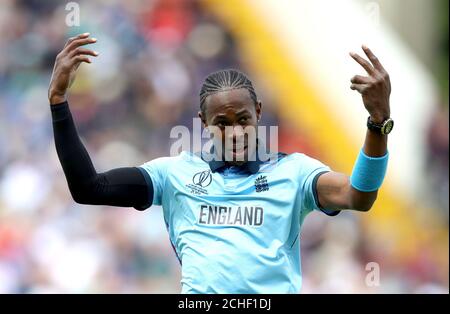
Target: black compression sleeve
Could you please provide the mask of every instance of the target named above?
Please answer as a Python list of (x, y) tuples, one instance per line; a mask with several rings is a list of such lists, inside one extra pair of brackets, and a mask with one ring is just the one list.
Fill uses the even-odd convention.
[(137, 167), (128, 167), (115, 169), (102, 173), (97, 173), (87, 152), (79, 137), (67, 102), (55, 105), (51, 105), (54, 137), (57, 154), (60, 161), (67, 180), (70, 192), (75, 201), (82, 204), (105, 205), (128, 207), (133, 207), (139, 210), (143, 210), (147, 208), (152, 204), (153, 194), (153, 188), (151, 180), (145, 180), (145, 177)]

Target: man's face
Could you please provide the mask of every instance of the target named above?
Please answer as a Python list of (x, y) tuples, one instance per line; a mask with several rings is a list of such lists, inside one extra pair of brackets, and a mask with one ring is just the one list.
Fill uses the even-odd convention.
[[(211, 132), (214, 132), (214, 143), (216, 150), (221, 147), (222, 157), (227, 162), (233, 165), (239, 165), (248, 160), (248, 156), (253, 156), (256, 148), (257, 125), (261, 115), (261, 102), (255, 104), (251, 98), (249, 92), (245, 88), (237, 89), (219, 92), (213, 94), (207, 97), (205, 103), (205, 113), (199, 112), (199, 116), (202, 120), (205, 127), (209, 128)], [(219, 132), (218, 137), (215, 132)]]

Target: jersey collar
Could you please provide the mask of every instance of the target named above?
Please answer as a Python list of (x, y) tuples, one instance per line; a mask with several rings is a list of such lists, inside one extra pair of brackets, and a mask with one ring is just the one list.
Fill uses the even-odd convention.
[[(262, 149), (266, 150), (265, 145), (258, 140), (256, 150), (256, 158), (252, 158), (255, 160), (248, 161), (239, 167), (243, 170), (250, 173), (250, 174), (254, 174), (258, 172), (262, 163), (264, 163), (264, 161), (260, 159), (258, 153), (260, 148), (258, 146), (262, 146)], [(210, 152), (201, 152), (201, 158), (206, 162), (208, 162), (210, 168), (213, 173), (222, 169), (223, 168), (228, 166), (226, 162), (222, 160), (216, 160), (213, 158), (211, 158), (214, 153), (214, 146), (212, 146)], [(209, 157), (205, 161), (205, 156)]]

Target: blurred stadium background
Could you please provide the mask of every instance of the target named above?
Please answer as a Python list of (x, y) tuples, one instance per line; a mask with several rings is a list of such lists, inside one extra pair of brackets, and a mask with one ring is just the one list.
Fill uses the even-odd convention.
[[(170, 245), (160, 208), (154, 207), (144, 212), (121, 208), (77, 205), (72, 200), (54, 148), (47, 91), (54, 58), (69, 36), (87, 31), (100, 40), (94, 46), (101, 56), (91, 65), (82, 65), (69, 98), (79, 131), (99, 171), (121, 166), (138, 165), (148, 160), (169, 154), (169, 133), (172, 126), (180, 124), (190, 126), (198, 108), (198, 92), (203, 78), (211, 71), (231, 67), (241, 69), (251, 77), (264, 106), (263, 125), (279, 125), (280, 150), (287, 152), (301, 151), (320, 160), (336, 170), (349, 174), (364, 139), (366, 114), (359, 95), (349, 89), (349, 79), (362, 70), (347, 54), (351, 50), (360, 52), (360, 44), (368, 44), (390, 72), (393, 88), (390, 109), (397, 125), (389, 139), (390, 163), (387, 177), (374, 208), (367, 214), (345, 212), (334, 218), (314, 213), (306, 219), (302, 233), (303, 293), (449, 293), (448, 237), (449, 233), (448, 134), (448, 0), (378, 0), (303, 1), (221, 0), (76, 1), (80, 7), (80, 27), (67, 27), (65, 1), (0, 1), (0, 293), (179, 293), (180, 267)], [(380, 265), (380, 285), (366, 285), (366, 265), (371, 262)]]

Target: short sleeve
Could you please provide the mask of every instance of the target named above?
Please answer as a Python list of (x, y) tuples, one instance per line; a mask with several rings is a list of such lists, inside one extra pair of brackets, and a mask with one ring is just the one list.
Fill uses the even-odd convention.
[(165, 182), (166, 177), (169, 166), (171, 159), (170, 157), (161, 157), (145, 163), (139, 166), (138, 168), (143, 174), (145, 178), (153, 187), (153, 205), (162, 205), (162, 200)]
[(314, 210), (319, 210), (324, 213), (331, 216), (337, 215), (339, 211), (332, 210), (328, 210), (321, 207), (319, 203), (317, 191), (317, 182), (319, 177), (323, 174), (331, 171), (330, 167), (329, 167), (318, 160), (303, 154), (299, 154), (301, 155), (300, 164), (300, 169), (299, 174), (301, 197), (302, 203), (301, 201), (302, 212), (308, 213)]

